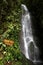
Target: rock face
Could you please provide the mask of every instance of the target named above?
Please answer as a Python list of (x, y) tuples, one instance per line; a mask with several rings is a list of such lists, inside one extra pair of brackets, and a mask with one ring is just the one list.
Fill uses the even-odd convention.
[[(32, 29), (33, 33), (34, 39), (36, 43), (36, 44), (38, 47), (40, 51), (39, 58), (41, 62), (42, 60), (41, 64), (39, 61), (37, 64), (37, 61), (35, 65), (43, 65), (43, 22), (42, 24), (43, 20), (43, 1), (41, 0), (35, 0), (37, 1), (33, 0), (34, 1), (30, 0), (29, 0), (25, 2), (25, 0), (24, 1), (24, 5), (25, 3), (30, 12), (32, 16), (32, 27), (33, 31)], [(28, 62), (30, 62), (29, 60)], [(31, 65), (31, 64), (30, 63), (30, 65)]]
[(26, 58), (22, 53), (21, 53), (23, 57), (22, 60), (22, 65), (43, 65), (43, 62), (40, 62), (34, 63)]
[(33, 32), (34, 38), (36, 42), (36, 44), (39, 48), (40, 52), (40, 60), (42, 60), (43, 62), (43, 22), (42, 24), (43, 20), (43, 0), (38, 0), (34, 1), (36, 0), (31, 1), (33, 0), (28, 0), (28, 3), (26, 0), (26, 3), (24, 2), (27, 6), (30, 12), (31, 12), (32, 18), (32, 22)]
[(43, 22), (42, 24), (43, 20), (43, 0), (29, 0), (25, 2), (25, 0), (24, 1), (24, 5), (25, 3), (27, 7), (31, 13), (32, 17), (32, 23), (33, 31), (34, 39), (36, 43), (36, 44), (38, 47), (40, 51), (40, 56), (39, 54), (40, 59), (42, 62), (40, 63), (36, 63), (36, 65), (43, 65), (43, 62), (42, 64), (43, 60)]
[(43, 62), (38, 62), (34, 63), (26, 58), (25, 55), (21, 53), (23, 58), (22, 59), (22, 65), (43, 65)]

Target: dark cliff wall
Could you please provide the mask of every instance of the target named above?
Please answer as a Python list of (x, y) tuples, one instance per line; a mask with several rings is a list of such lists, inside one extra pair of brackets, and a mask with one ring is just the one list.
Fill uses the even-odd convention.
[(28, 8), (32, 16), (32, 25), (34, 30), (33, 31), (34, 38), (35, 37), (38, 39), (35, 39), (36, 43), (39, 48), (40, 52), (40, 57), (43, 61), (43, 0), (26, 0), (28, 1), (24, 0), (23, 0), (22, 4), (23, 3), (24, 5), (25, 3)]

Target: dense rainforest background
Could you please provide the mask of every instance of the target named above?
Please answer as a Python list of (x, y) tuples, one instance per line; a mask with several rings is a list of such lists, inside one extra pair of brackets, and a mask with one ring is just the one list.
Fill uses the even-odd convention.
[(28, 63), (26, 62), (23, 61), (23, 57), (24, 57), (21, 52), (19, 44), (19, 33), (21, 30), (21, 14), (22, 12), (21, 8), (21, 4), (24, 4), (28, 7), (29, 11), (31, 14), (33, 18), (33, 21), (32, 21), (34, 32), (33, 30), (33, 35), (37, 37), (37, 41), (35, 38), (36, 43), (38, 46), (40, 50), (41, 54), (40, 55), (41, 59), (43, 59), (43, 49), (42, 51), (43, 47), (43, 0), (0, 0), (0, 65), (25, 65), (22, 63), (24, 62), (25, 64), (26, 65), (28, 65)]

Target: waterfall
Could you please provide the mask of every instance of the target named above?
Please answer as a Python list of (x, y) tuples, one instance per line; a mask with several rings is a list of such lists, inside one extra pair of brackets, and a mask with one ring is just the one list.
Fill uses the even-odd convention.
[[(33, 38), (32, 30), (31, 17), (30, 13), (27, 8), (24, 4), (21, 5), (22, 11), (22, 16), (21, 20), (22, 28), (22, 33), (21, 38), (23, 42), (21, 45), (24, 47), (24, 49), (21, 48), (22, 51), (26, 58), (34, 62), (37, 62), (38, 60), (39, 54), (39, 50)], [(24, 45), (25, 46), (23, 46), (23, 45)]]

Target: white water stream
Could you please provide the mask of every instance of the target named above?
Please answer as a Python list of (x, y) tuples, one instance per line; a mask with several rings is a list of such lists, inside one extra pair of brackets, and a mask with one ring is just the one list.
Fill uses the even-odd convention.
[(21, 21), (22, 27), (22, 33), (23, 33), (22, 37), (24, 44), (23, 42), (24, 46), (24, 52), (23, 53), (27, 59), (29, 59), (34, 62), (37, 62), (39, 54), (39, 52), (38, 48), (35, 43), (33, 38), (31, 25), (31, 17), (29, 12), (27, 8), (24, 4), (21, 5), (22, 11), (22, 17)]

